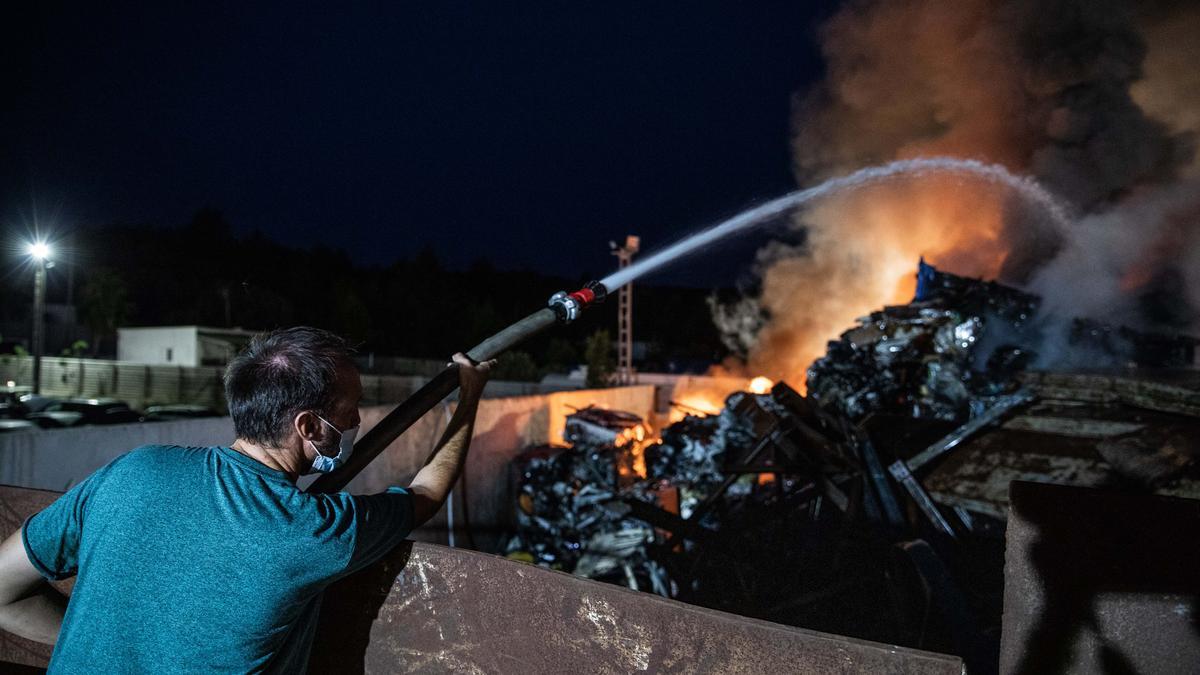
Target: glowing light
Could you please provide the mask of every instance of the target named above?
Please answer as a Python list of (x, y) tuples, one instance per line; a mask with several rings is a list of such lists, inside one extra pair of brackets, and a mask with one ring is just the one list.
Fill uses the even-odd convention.
[(28, 254), (35, 259), (40, 261), (49, 258), (51, 251), (49, 245), (44, 242), (39, 241), (30, 244), (27, 249)]
[(707, 392), (690, 392), (672, 401), (672, 406), (669, 418), (670, 423), (678, 422), (688, 415), (697, 415), (701, 416), (716, 415), (720, 413), (723, 405), (723, 399), (718, 398), (714, 395), (710, 397)]
[(929, 176), (920, 180), (901, 181), (860, 191), (851, 199), (831, 199), (811, 209), (804, 217), (808, 231), (805, 255), (780, 258), (763, 273), (761, 307), (771, 318), (759, 333), (746, 365), (749, 373), (769, 373), (800, 391), (812, 362), (826, 353), (827, 343), (855, 324), (857, 318), (888, 305), (910, 302), (916, 289), (915, 267), (920, 257), (939, 268), (961, 275), (997, 279), (1017, 242), (1005, 220), (1011, 194), (986, 183), (964, 182)]
[(633, 427), (624, 429), (614, 440), (614, 446), (627, 452), (627, 459), (619, 464), (618, 471), (623, 479), (644, 479), (647, 475), (647, 470), (645, 458), (645, 447), (655, 440), (645, 425), (640, 424)]
[(755, 394), (765, 394), (769, 393), (774, 383), (767, 377), (760, 376), (752, 379), (749, 385), (749, 390)]
[(7, 387), (11, 389), (15, 387), (16, 385), (15, 381), (11, 380), (8, 380), (6, 384)]

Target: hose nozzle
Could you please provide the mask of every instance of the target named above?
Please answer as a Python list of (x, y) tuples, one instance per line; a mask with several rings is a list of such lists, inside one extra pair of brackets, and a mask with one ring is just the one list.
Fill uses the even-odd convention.
[(602, 302), (606, 297), (608, 292), (604, 285), (597, 281), (590, 281), (582, 288), (570, 293), (561, 290), (550, 297), (549, 306), (554, 311), (559, 322), (564, 324), (572, 322), (577, 318), (583, 309), (593, 304)]

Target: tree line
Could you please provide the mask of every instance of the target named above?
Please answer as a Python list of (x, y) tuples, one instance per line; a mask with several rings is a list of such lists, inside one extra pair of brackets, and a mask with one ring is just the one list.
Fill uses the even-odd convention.
[[(466, 349), (542, 306), (554, 291), (578, 289), (587, 279), (568, 279), (526, 270), (505, 270), (481, 259), (464, 269), (448, 269), (430, 248), (384, 266), (357, 266), (344, 251), (321, 246), (302, 248), (285, 245), (258, 232), (238, 235), (218, 210), (202, 209), (183, 227), (120, 224), (80, 230), (71, 237), (76, 304), (93, 337), (92, 350), (104, 355), (115, 352), (115, 330), (121, 326), (196, 325), (262, 330), (299, 324), (323, 327), (349, 338), (362, 353), (443, 359), (454, 351)], [(726, 355), (705, 303), (708, 290), (641, 286), (635, 289), (634, 339), (647, 344), (643, 370), (695, 370)], [(504, 360), (506, 375), (528, 380), (549, 370), (561, 371), (585, 361), (587, 339), (603, 329), (615, 335), (616, 305), (615, 297), (573, 324), (541, 335)], [(8, 317), (30, 292), (15, 274), (6, 275), (3, 292)]]

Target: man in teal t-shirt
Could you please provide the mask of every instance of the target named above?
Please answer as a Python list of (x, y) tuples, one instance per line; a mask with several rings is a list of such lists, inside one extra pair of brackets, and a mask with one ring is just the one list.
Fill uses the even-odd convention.
[[(466, 457), (478, 400), (491, 363), (476, 365), (456, 354), (462, 390), (459, 405), (434, 458), (414, 478), (408, 489), (396, 487), (378, 495), (307, 494), (295, 487), (299, 474), (336, 469), (346, 458), (359, 424), (358, 408), (362, 388), (345, 342), (322, 330), (298, 327), (259, 336), (228, 367), (224, 384), (237, 439), (230, 447), (143, 446), (115, 459), (30, 519), (0, 546), (0, 628), (55, 646), (50, 672), (303, 672), (314, 637), (322, 590), (333, 581), (379, 559), (441, 507)], [(43, 581), (78, 575), (69, 603)]]

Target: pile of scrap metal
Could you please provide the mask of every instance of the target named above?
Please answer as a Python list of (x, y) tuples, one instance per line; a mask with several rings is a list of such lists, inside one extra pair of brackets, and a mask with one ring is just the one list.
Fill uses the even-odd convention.
[(642, 498), (654, 500), (653, 491), (629, 478), (634, 474), (633, 444), (644, 431), (643, 421), (634, 414), (588, 407), (568, 416), (564, 435), (572, 448), (544, 446), (527, 450), (512, 463), (517, 484), (517, 533), (507, 545), (508, 556), (593, 578), (617, 580), (634, 588), (647, 588), (668, 596), (666, 576), (646, 554), (645, 544), (655, 537), (651, 527), (635, 522), (625, 522), (613, 506), (618, 494), (641, 493)]
[[(912, 304), (878, 311), (842, 336), (810, 370), (806, 398), (781, 381), (768, 394), (734, 393), (718, 415), (691, 416), (662, 430), (660, 440), (650, 445), (626, 443), (638, 418), (589, 408), (568, 418), (568, 448), (541, 448), (526, 452), (517, 465), (518, 526), (508, 554), (589, 577), (613, 581), (705, 606), (823, 631), (961, 654), (975, 672), (994, 670), (1003, 587), (1003, 533), (1008, 483), (1014, 479), (1121, 487), (1200, 497), (1200, 378), (1195, 370), (1128, 369), (1114, 376), (1031, 371), (1039, 333), (1038, 298), (1001, 285), (944, 274), (921, 262), (918, 296)], [(1072, 339), (1080, 348), (1125, 362), (1177, 366), (1191, 361), (1196, 341), (1073, 322)]]
[(645, 474), (622, 474), (637, 447), (618, 442), (637, 421), (626, 414), (588, 409), (567, 417), (568, 448), (539, 447), (527, 451), (514, 464), (517, 528), (505, 551), (512, 557), (726, 611), (869, 639), (946, 648), (931, 637), (933, 628), (915, 637), (906, 635), (917, 614), (928, 613), (929, 599), (918, 599), (906, 581), (902, 589), (887, 577), (911, 574), (910, 554), (895, 548), (896, 542), (911, 542), (914, 532), (932, 529), (904, 509), (869, 438), (845, 418), (829, 413), (782, 382), (767, 394), (733, 393), (719, 415), (689, 417), (664, 429), (658, 441), (642, 448)]
[(1017, 375), (1031, 366), (1106, 368), (1140, 367), (1181, 368), (1193, 365), (1197, 341), (1189, 337), (1149, 333), (1089, 320), (1047, 316), (1039, 311), (1041, 298), (997, 283), (963, 277), (940, 271), (921, 260), (918, 268), (916, 297), (907, 305), (887, 307), (859, 320), (859, 325), (829, 343), (827, 354), (813, 363), (808, 372), (808, 392), (816, 401), (857, 421), (873, 413), (898, 414), (915, 418), (961, 421), (979, 415), (1000, 397), (1017, 389)]
[[(830, 343), (827, 355), (813, 363), (808, 373), (809, 395), (825, 408), (845, 416), (876, 438), (882, 454), (893, 458), (890, 473), (945, 535), (953, 529), (939, 518), (912, 473), (929, 468), (926, 483), (934, 500), (957, 510), (963, 523), (972, 523), (972, 512), (1003, 519), (1007, 508), (1007, 484), (1015, 479), (1093, 486), (1115, 486), (1188, 496), (1200, 494), (1191, 482), (1200, 456), (1200, 374), (1194, 369), (1197, 340), (1186, 336), (1156, 334), (1092, 321), (1048, 316), (1039, 310), (1041, 299), (1013, 288), (943, 272), (920, 261), (914, 302), (877, 311)], [(974, 440), (969, 437), (1019, 411), (1020, 415)]]

